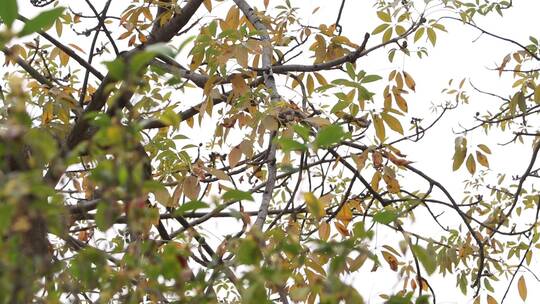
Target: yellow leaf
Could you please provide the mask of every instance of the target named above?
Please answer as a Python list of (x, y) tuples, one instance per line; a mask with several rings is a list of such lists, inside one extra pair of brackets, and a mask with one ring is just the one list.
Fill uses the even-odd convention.
[(395, 177), (394, 177), (389, 174), (384, 174), (383, 177), (383, 179), (387, 185), (387, 188), (390, 193), (394, 193), (395, 194), (400, 192), (400, 187), (399, 183)]
[(68, 63), (70, 58), (68, 54), (62, 51), (61, 51), (59, 55), (60, 57), (60, 61), (62, 66), (66, 66)]
[(212, 5), (211, 0), (204, 0), (204, 2), (203, 3), (205, 7), (208, 11), (209, 12), (213, 11), (212, 10)]
[(475, 173), (476, 169), (476, 163), (472, 154), (469, 154), (469, 155), (466, 162), (466, 166), (468, 170), (471, 174), (472, 176)]
[(380, 114), (382, 118), (391, 129), (401, 134), (404, 134), (404, 131), (400, 122), (400, 121), (391, 115), (387, 113), (384, 112)]
[(525, 301), (526, 301), (527, 295), (527, 289), (525, 280), (523, 276), (521, 276), (518, 281), (518, 288), (519, 294), (522, 300)]
[(319, 226), (319, 231), (318, 231), (320, 239), (325, 241), (328, 240), (330, 233), (330, 225), (325, 221), (323, 221)]
[(535, 87), (534, 94), (534, 101), (538, 104), (540, 104), (540, 85), (538, 85)]
[(314, 73), (315, 77), (320, 85), (327, 85), (328, 83), (324, 77), (322, 75), (318, 73)]
[(348, 205), (346, 203), (340, 210), (336, 216), (337, 219), (341, 221), (346, 225), (352, 220), (353, 216), (352, 212)]
[(62, 35), (63, 27), (60, 19), (57, 19), (55, 22), (55, 28), (58, 36), (60, 37)]
[(385, 22), (391, 22), (391, 18), (389, 13), (383, 11), (379, 11), (378, 10), (377, 15), (379, 18), (380, 19)]
[(397, 72), (399, 73), (396, 73), (396, 75), (395, 79), (397, 88), (401, 90), (402, 89), (403, 89), (404, 82), (403, 80), (403, 76), (402, 78), (401, 73)]
[(487, 303), (490, 304), (498, 304), (496, 300), (491, 295), (487, 295)]
[(308, 74), (306, 86), (307, 88), (307, 92), (309, 96), (311, 96), (314, 90), (314, 81), (312, 76)]
[(395, 256), (392, 254), (386, 251), (382, 251), (382, 253), (383, 257), (393, 271), (397, 271), (398, 267), (398, 262)]
[(479, 144), (478, 147), (480, 149), (484, 152), (488, 154), (491, 154), (491, 150), (485, 145), (483, 144)]
[(403, 73), (407, 87), (414, 91), (415, 91), (415, 87), (416, 85), (414, 79), (408, 73), (404, 71)]
[(406, 100), (399, 94), (394, 93), (394, 97), (396, 101), (396, 103), (400, 109), (401, 110), (404, 112), (408, 112), (408, 106)]
[(238, 28), (239, 22), (239, 10), (236, 6), (232, 5), (226, 17), (225, 22), (227, 26), (228, 29), (232, 29), (234, 30)]
[(370, 184), (372, 188), (376, 191), (380, 190), (379, 189), (379, 183), (381, 179), (381, 173), (379, 171), (375, 171), (374, 175), (373, 176)]
[(238, 62), (241, 66), (245, 68), (248, 67), (248, 52), (247, 48), (241, 45), (237, 45), (235, 48), (236, 52), (235, 51), (235, 56)]
[(382, 142), (385, 140), (385, 128), (382, 120), (379, 115), (373, 115), (373, 121), (377, 138)]
[(487, 157), (485, 155), (478, 151), (476, 151), (476, 156), (478, 163), (485, 167), (489, 168), (489, 163)]
[(310, 192), (306, 192), (304, 195), (304, 200), (305, 200), (309, 210), (313, 216), (314, 215), (318, 220), (324, 216), (325, 212), (322, 202), (314, 196), (314, 194)]
[(42, 116), (42, 124), (44, 124), (44, 125), (50, 122), (53, 118), (53, 104), (51, 101), (44, 106)]

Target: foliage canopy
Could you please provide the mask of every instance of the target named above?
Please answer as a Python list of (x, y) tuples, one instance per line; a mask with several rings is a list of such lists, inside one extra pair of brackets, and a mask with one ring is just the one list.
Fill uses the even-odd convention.
[[(384, 303), (435, 303), (438, 287), (457, 288), (475, 302), (502, 303), (513, 285), (522, 301), (527, 301), (527, 286), (535, 274), (529, 268), (540, 247), (538, 225), (540, 202), (537, 186), (538, 169), (540, 93), (539, 70), (540, 51), (537, 37), (522, 43), (480, 27), (476, 19), (504, 13), (514, 7), (511, 0), (372, 0), (369, 12), (378, 22), (361, 37), (346, 36), (347, 25), (365, 26), (340, 17), (351, 3), (335, 0), (335, 19), (309, 25), (301, 16), (320, 12), (305, 12), (304, 1), (273, 1), (163, 0), (99, 1), (1, 0), (0, 48), (5, 62), (0, 94), (0, 303), (61, 302), (253, 303), (280, 302), (362, 303), (367, 292), (350, 278), (370, 279), (371, 272), (384, 271), (398, 278), (401, 285), (392, 292), (378, 291)], [(413, 69), (407, 71), (394, 61), (425, 57), (445, 37), (448, 23), (476, 29), (491, 39), (500, 39), (514, 48), (492, 72), (513, 78), (504, 95), (482, 91), (464, 80), (449, 81), (429, 113), (415, 118), (408, 110), (420, 106), (412, 100), (422, 84), (416, 83)], [(420, 170), (422, 157), (438, 157), (414, 148), (452, 111), (462, 111), (463, 123), (450, 144), (455, 148), (453, 160), (441, 160), (442, 166), (468, 174), (461, 194), (448, 189), (449, 180), (436, 180), (429, 171)], [(517, 175), (502, 171), (489, 161), (497, 152), (488, 136), (510, 139), (504, 145), (518, 146), (529, 157)], [(374, 72), (365, 67), (366, 57), (382, 54), (393, 68), (388, 73)], [(465, 109), (479, 96), (494, 100), (484, 111), (471, 115)], [(377, 240), (384, 232), (396, 235), (393, 240)], [(31, 19), (24, 16), (30, 4), (36, 13)], [(493, 285), (504, 287), (496, 293)]]

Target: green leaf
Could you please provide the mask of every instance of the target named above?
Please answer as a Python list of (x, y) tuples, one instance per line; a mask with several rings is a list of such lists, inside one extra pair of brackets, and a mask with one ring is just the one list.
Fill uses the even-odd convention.
[(286, 153), (292, 151), (302, 151), (307, 150), (307, 146), (294, 140), (290, 138), (284, 137), (281, 137), (275, 141), (279, 144), (281, 150)]
[(105, 62), (104, 63), (108, 70), (112, 78), (116, 80), (120, 80), (124, 77), (125, 73), (125, 64), (123, 59), (122, 58), (118, 58), (113, 61), (109, 61)]
[(254, 201), (253, 197), (252, 197), (251, 193), (238, 190), (234, 189), (227, 191), (222, 197), (223, 200), (227, 202), (245, 200)]
[(11, 27), (14, 21), (17, 17), (18, 15), (18, 11), (17, 0), (2, 0), (2, 7), (0, 10), (0, 17), (7, 26), (9, 28)]
[(373, 30), (372, 35), (374, 35), (378, 34), (382, 32), (388, 28), (390, 24), (389, 24), (386, 23), (382, 24), (378, 26)]
[(143, 67), (147, 66), (147, 65), (151, 60), (155, 58), (156, 54), (157, 53), (151, 52), (142, 52), (135, 54), (129, 61), (130, 73), (139, 73)]
[(415, 302), (415, 304), (427, 304), (431, 303), (429, 301), (430, 295), (423, 295), (419, 297), (418, 297)]
[(392, 35), (393, 30), (392, 28), (388, 28), (383, 35), (382, 42), (383, 40), (383, 44), (384, 43), (390, 40)]
[(95, 221), (97, 226), (99, 230), (104, 231), (110, 228), (121, 214), (120, 211), (115, 204), (110, 202), (100, 201), (97, 206), (97, 209), (95, 217)]
[(315, 139), (315, 144), (319, 147), (327, 148), (335, 144), (340, 142), (341, 140), (346, 134), (343, 130), (339, 125), (329, 125), (322, 128), (318, 133)]
[(157, 55), (161, 55), (170, 57), (174, 57), (175, 56), (175, 52), (168, 45), (164, 43), (157, 43), (149, 46), (144, 49), (146, 50), (144, 51), (153, 53)]
[(379, 212), (374, 215), (373, 218), (374, 221), (383, 224), (388, 224), (392, 222), (397, 219), (397, 214), (395, 211), (389, 210), (386, 210)]
[(209, 207), (208, 206), (208, 204), (198, 200), (193, 200), (195, 201), (190, 201), (183, 204), (178, 208), (176, 209), (174, 213), (180, 215), (184, 214), (185, 212), (200, 209)]
[(297, 124), (293, 126), (294, 131), (305, 141), (306, 141), (309, 139), (310, 131), (308, 128), (302, 125), (298, 124)]
[(407, 304), (411, 303), (412, 294), (410, 293), (405, 296), (399, 295), (394, 295), (389, 298), (387, 302), (384, 303), (388, 304)]
[(349, 62), (345, 63), (346, 71), (349, 77), (353, 80), (355, 80), (356, 76), (355, 70), (353, 64)]
[(436, 34), (434, 30), (432, 29), (434, 28), (428, 28), (427, 31), (428, 38), (432, 44), (434, 47), (436, 43)]
[(418, 245), (413, 245), (412, 249), (414, 253), (418, 259), (424, 267), (427, 273), (430, 275), (436, 270), (436, 266), (437, 266), (435, 259), (436, 254), (433, 252), (431, 252), (422, 247)]
[(368, 75), (363, 78), (362, 77), (361, 83), (368, 83), (380, 80), (382, 77), (378, 75)]
[(331, 113), (336, 113), (341, 111), (349, 106), (351, 102), (346, 101), (342, 100), (341, 100), (337, 102), (331, 110)]
[(31, 34), (35, 32), (44, 30), (52, 26), (56, 19), (60, 17), (64, 11), (64, 7), (59, 7), (43, 12), (37, 16), (32, 19), (28, 20), (25, 24), (22, 30), (19, 34), (19, 37), (22, 37)]
[(262, 255), (259, 246), (256, 241), (250, 238), (241, 239), (236, 256), (237, 261), (241, 264), (250, 265), (257, 263), (262, 257)]
[(176, 128), (178, 127), (181, 121), (180, 116), (174, 111), (172, 107), (169, 107), (164, 110), (159, 119), (163, 123), (168, 126), (172, 126)]

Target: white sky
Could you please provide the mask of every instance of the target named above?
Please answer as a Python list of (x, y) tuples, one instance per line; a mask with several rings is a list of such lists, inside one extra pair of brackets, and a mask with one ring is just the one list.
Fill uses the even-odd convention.
[[(511, 79), (500, 79), (497, 72), (487, 70), (501, 62), (504, 55), (515, 50), (514, 46), (484, 35), (480, 37), (477, 30), (464, 26), (455, 21), (444, 20), (448, 33), (438, 32), (437, 47), (428, 47), (429, 57), (419, 60), (414, 56), (406, 58), (396, 55), (393, 65), (388, 63), (386, 51), (380, 50), (357, 62), (359, 68), (366, 70), (370, 74), (380, 74), (385, 80), (390, 70), (403, 68), (414, 77), (417, 85), (416, 94), (409, 95), (407, 99), (412, 116), (424, 117), (427, 122), (435, 118), (429, 111), (431, 102), (438, 104), (446, 100), (440, 92), (451, 78), (460, 79), (466, 77), (483, 90), (497, 92), (504, 96), (510, 95)], [(412, 160), (417, 162), (415, 166), (446, 185), (458, 200), (463, 190), (462, 181), (469, 176), (463, 169), (457, 173), (452, 171), (451, 164), (454, 148), (454, 135), (451, 128), (458, 129), (458, 121), (469, 127), (475, 112), (499, 102), (494, 99), (475, 94), (471, 98), (471, 104), (451, 113), (419, 143), (404, 143), (397, 146)], [(515, 7), (506, 11), (503, 19), (494, 14), (487, 18), (477, 18), (478, 25), (494, 33), (527, 43), (529, 35), (536, 35), (540, 26), (540, 19), (537, 15), (540, 10), (540, 1), (514, 1)], [(494, 143), (506, 141), (508, 137), (500, 138), (491, 137), (489, 142), (484, 137), (473, 136), (468, 138), (471, 146), (481, 143), (488, 144), (496, 154), (490, 158), (491, 169), (514, 174), (521, 173), (530, 154), (529, 145), (516, 145), (497, 147)], [(341, 20), (344, 35), (359, 45), (365, 32), (371, 32), (378, 23), (370, 0), (347, 0)], [(376, 272), (369, 272), (370, 266), (364, 266), (367, 270), (356, 275), (353, 280), (367, 303), (382, 303), (379, 292), (391, 293), (400, 289), (395, 273), (383, 266)], [(305, 23), (316, 26), (321, 23), (332, 24), (335, 20), (341, 0), (291, 0), (295, 6), (300, 6)], [(456, 286), (454, 276), (443, 278), (436, 276), (430, 280), (437, 295), (437, 303), (471, 303), (472, 291), (464, 298)], [(395, 246), (402, 236), (380, 229), (377, 243), (381, 246), (390, 242)], [(212, 231), (222, 231), (227, 224), (220, 220), (204, 226), (214, 246), (220, 242), (220, 238), (212, 237)], [(431, 229), (436, 225), (430, 218), (422, 219), (419, 212), (418, 221), (411, 230), (421, 232)], [(66, 28), (61, 40), (71, 43), (75, 41), (82, 47), (89, 45), (90, 40), (75, 36)], [(539, 285), (529, 274), (527, 281), (530, 300), (540, 295)], [(18, 0), (24, 16), (35, 15), (37, 11), (29, 6), (26, 0)], [(512, 287), (506, 303), (521, 303), (516, 287)], [(496, 299), (502, 298), (508, 280), (502, 278), (503, 284), (497, 286)], [(126, 1), (113, 1), (113, 10), (123, 9)], [(208, 135), (213, 133), (212, 128), (204, 127), (198, 131)], [(221, 4), (214, 2), (214, 6), (228, 8), (232, 0)], [(381, 40), (379, 35), (371, 38), (370, 45)], [(315, 16), (310, 14), (316, 6), (322, 6)], [(98, 9), (105, 1), (93, 1)], [(198, 15), (207, 14), (206, 9), (200, 8)], [(271, 0), (270, 5), (276, 5), (282, 1)], [(445, 12), (439, 11), (437, 15)]]

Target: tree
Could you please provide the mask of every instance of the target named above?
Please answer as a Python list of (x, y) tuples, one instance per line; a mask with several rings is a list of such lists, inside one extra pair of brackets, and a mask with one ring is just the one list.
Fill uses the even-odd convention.
[[(0, 135), (0, 298), (3, 303), (68, 302), (249, 303), (283, 302), (362, 303), (367, 291), (348, 280), (361, 272), (362, 280), (370, 279), (370, 271), (392, 271), (402, 284), (393, 294), (379, 293), (386, 303), (435, 303), (438, 295), (434, 286), (457, 287), (476, 303), (504, 301), (510, 288), (515, 288), (524, 302), (534, 273), (529, 267), (539, 246), (538, 220), (540, 202), (536, 183), (540, 109), (539, 42), (534, 36), (526, 43), (495, 34), (477, 24), (477, 19), (512, 9), (512, 1), (480, 0), (372, 1), (370, 13), (379, 21), (361, 37), (345, 36), (343, 13), (351, 3), (335, 0), (336, 19), (314, 26), (299, 17), (306, 13), (303, 1), (190, 0), (180, 1), (85, 1), (84, 5), (52, 0), (31, 0), (33, 18), (27, 18), (24, 0), (2, 0), (0, 43), (6, 67), (0, 90), (2, 103)], [(450, 23), (479, 30), (482, 35), (508, 43), (513, 49), (492, 72), (514, 78), (503, 95), (478, 89), (471, 80), (451, 81), (442, 94), (450, 101), (434, 104), (431, 115), (416, 118), (408, 113), (417, 87), (412, 71), (394, 67), (388, 74), (365, 71), (366, 56), (387, 55), (387, 62), (426, 57)], [(413, 150), (449, 113), (458, 111), (463, 119), (455, 136), (453, 162), (441, 158), (441, 166), (469, 174), (462, 193), (449, 190), (447, 182), (417, 168), (425, 157), (438, 157), (431, 151)], [(490, 167), (494, 136), (530, 156), (517, 175)], [(493, 102), (481, 112), (470, 115), (466, 106), (481, 95)], [(380, 246), (376, 238), (385, 231), (394, 232), (395, 238)], [(399, 149), (406, 144), (414, 153), (409, 157)], [(493, 285), (505, 287), (496, 294)]]

